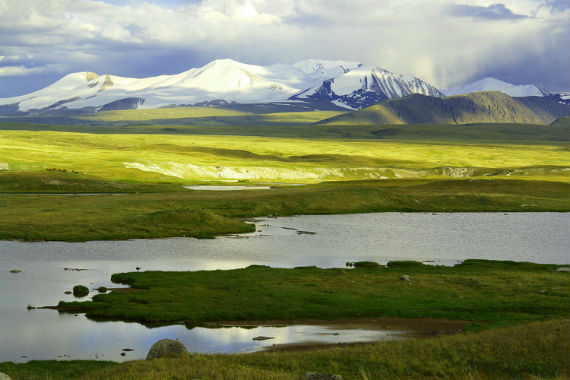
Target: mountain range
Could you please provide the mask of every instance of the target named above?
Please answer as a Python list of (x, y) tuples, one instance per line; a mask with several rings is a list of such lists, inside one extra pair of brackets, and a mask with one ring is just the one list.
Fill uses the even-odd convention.
[[(198, 68), (193, 68), (176, 75), (163, 75), (145, 78), (127, 78), (109, 74), (101, 75), (90, 72), (72, 73), (44, 88), (26, 95), (0, 99), (0, 115), (8, 116), (83, 113), (125, 109), (145, 109), (181, 106), (220, 106), (237, 108), (256, 113), (289, 110), (363, 110), (357, 116), (343, 115), (340, 120), (361, 119), (370, 116), (372, 120), (392, 120), (396, 122), (422, 122), (430, 114), (442, 122), (458, 122), (463, 119), (449, 109), (468, 100), (449, 99), (444, 96), (490, 91), (497, 91), (520, 99), (535, 98), (544, 100), (508, 100), (493, 94), (493, 99), (502, 101), (497, 107), (516, 112), (516, 116), (505, 116), (489, 102), (486, 119), (497, 121), (518, 120), (522, 122), (543, 122), (560, 113), (560, 108), (553, 103), (569, 106), (570, 102), (568, 94), (549, 94), (532, 85), (514, 85), (491, 77), (462, 86), (442, 91), (422, 80), (410, 75), (397, 74), (378, 67), (365, 65), (352, 61), (306, 60), (291, 64), (276, 64), (265, 66), (246, 64), (229, 59), (218, 59)], [(490, 95), (469, 98), (478, 108), (480, 99), (491, 99)], [(546, 103), (549, 111), (543, 111)], [(530, 116), (529, 112), (539, 114)]]
[(298, 62), (292, 65), (278, 64), (263, 66), (245, 64), (229, 59), (214, 60), (201, 68), (194, 68), (176, 75), (165, 75), (139, 79), (83, 72), (69, 74), (46, 88), (23, 96), (0, 99), (0, 114), (34, 113), (40, 111), (73, 111), (89, 112), (116, 109), (153, 108), (188, 105), (199, 105), (233, 103), (241, 104), (286, 102), (325, 104), (335, 107), (359, 109), (382, 100), (418, 93), (434, 96), (444, 96), (438, 89), (413, 76), (396, 74), (380, 68), (347, 61), (307, 60)]

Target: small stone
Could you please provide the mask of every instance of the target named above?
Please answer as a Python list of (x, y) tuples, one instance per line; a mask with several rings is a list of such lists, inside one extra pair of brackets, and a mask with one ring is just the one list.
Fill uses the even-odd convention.
[(120, 355), (124, 357), (125, 355), (126, 357), (126, 353), (125, 352), (121, 352)]
[(410, 276), (405, 274), (405, 275), (400, 276), (399, 279), (403, 281), (410, 281), (411, 279), (411, 277)]
[(64, 294), (72, 294), (72, 291), (68, 291), (70, 290), (66, 291), (65, 290)]
[(170, 358), (185, 357), (188, 353), (184, 345), (180, 342), (176, 340), (167, 339), (163, 339), (153, 344), (145, 360), (149, 360), (157, 358), (163, 358), (165, 357)]
[(253, 341), (261, 341), (265, 340), (274, 339), (274, 337), (260, 336), (258, 336), (253, 338)]
[(10, 270), (10, 273), (21, 273), (21, 270), (19, 269), (14, 269)]

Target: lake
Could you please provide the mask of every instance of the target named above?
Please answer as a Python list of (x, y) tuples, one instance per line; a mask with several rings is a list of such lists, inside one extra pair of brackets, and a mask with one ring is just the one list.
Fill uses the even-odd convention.
[[(150, 329), (137, 323), (90, 321), (82, 315), (62, 314), (52, 310), (27, 310), (27, 306), (55, 305), (61, 300), (72, 300), (74, 296), (63, 294), (77, 284), (83, 284), (92, 289), (102, 286), (111, 287), (110, 278), (112, 273), (140, 270), (189, 270), (238, 268), (256, 264), (284, 267), (315, 265), (322, 267), (344, 267), (347, 261), (372, 260), (383, 264), (392, 260), (415, 260), (437, 265), (452, 265), (469, 258), (526, 261), (541, 263), (570, 264), (570, 213), (377, 213), (373, 214), (302, 216), (258, 219), (257, 232), (208, 240), (184, 238), (118, 241), (97, 241), (81, 243), (0, 241), (0, 361), (20, 362), (35, 359), (100, 359), (120, 361), (144, 358), (153, 342), (163, 338), (179, 338), (191, 352), (247, 352), (277, 345), (326, 342), (333, 343), (387, 339), (402, 339), (413, 330), (400, 324), (385, 328), (386, 323), (354, 325), (301, 324), (296, 326), (229, 327), (216, 329), (196, 328), (189, 330), (182, 325), (169, 326)], [(253, 341), (256, 336), (273, 337), (264, 341)], [(10, 269), (19, 269), (22, 273), (10, 273)], [(124, 348), (134, 349), (121, 356)]]

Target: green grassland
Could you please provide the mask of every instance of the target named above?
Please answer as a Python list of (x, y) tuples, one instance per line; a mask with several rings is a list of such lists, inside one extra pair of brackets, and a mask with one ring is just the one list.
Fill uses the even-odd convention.
[[(258, 114), (204, 107), (136, 111), (113, 111), (82, 117), (46, 118), (54, 123), (9, 121), (0, 122), (0, 239), (85, 241), (90, 240), (190, 236), (204, 238), (255, 230), (244, 218), (263, 216), (373, 212), (570, 211), (570, 125), (566, 116), (549, 126), (528, 124), (318, 125), (319, 120), (344, 116), (335, 111)], [(568, 273), (554, 271), (557, 266), (496, 262), (470, 261), (451, 268), (431, 267), (410, 263), (393, 263), (387, 268), (322, 269), (316, 268), (280, 269), (259, 267), (230, 271), (178, 273), (145, 272), (114, 275), (114, 280), (130, 284), (137, 289), (128, 293), (115, 292), (95, 297), (94, 302), (64, 306), (88, 308), (92, 316), (172, 323), (183, 319), (190, 325), (215, 320), (326, 318), (386, 316), (453, 318), (473, 321), (466, 334), (296, 353), (260, 353), (244, 355), (191, 355), (186, 358), (122, 363), (79, 361), (34, 361), (24, 364), (0, 363), (0, 370), (15, 379), (160, 379), (165, 378), (300, 379), (305, 371), (337, 373), (351, 379), (513, 379), (568, 378), (570, 369), (568, 307)], [(269, 191), (192, 191), (181, 186), (195, 184), (234, 184), (272, 184)], [(411, 282), (398, 280), (403, 273), (412, 276)], [(197, 301), (208, 306), (188, 308)], [(291, 298), (280, 297), (286, 289)]]
[(212, 355), (192, 354), (180, 359), (157, 359), (150, 361), (134, 361), (123, 363), (92, 361), (32, 361), (24, 364), (0, 363), (0, 371), (6, 373), (14, 380), (29, 379), (120, 379), (124, 380), (193, 379), (282, 379), (293, 380), (302, 379), (306, 371), (339, 374), (346, 379), (370, 380), (439, 379), (445, 380), (468, 379), (494, 380), (511, 379), (535, 380), (546, 379), (567, 379), (570, 374), (570, 321), (566, 319), (522, 324), (506, 328), (424, 339), (395, 342), (384, 342), (323, 350), (295, 352), (268, 352), (234, 355)]
[(228, 109), (213, 107), (174, 107), (170, 108), (146, 109), (121, 110), (99, 112), (97, 113), (80, 116), (78, 119), (104, 121), (145, 121), (157, 119), (171, 119), (194, 118), (212, 117), (239, 116), (246, 115), (247, 113)]
[[(303, 186), (285, 186), (265, 191), (194, 191), (179, 189), (175, 191), (159, 190), (160, 185), (139, 189), (146, 192), (90, 196), (64, 195), (0, 194), (0, 239), (83, 241), (90, 240), (169, 237), (175, 236), (212, 237), (222, 234), (254, 231), (254, 225), (244, 223), (240, 218), (273, 215), (323, 214), (396, 211), (407, 212), (534, 211), (569, 211), (570, 184), (552, 181), (541, 181), (498, 179), (407, 180), (388, 180), (337, 182)], [(78, 191), (97, 192), (99, 187), (112, 192), (134, 190), (105, 181), (77, 184)], [(47, 180), (51, 190), (57, 188), (69, 192), (69, 184), (59, 180), (58, 185), (52, 185), (53, 177)], [(41, 177), (34, 176), (29, 182), (34, 186)], [(58, 178), (68, 178), (75, 174), (62, 173)], [(22, 183), (17, 179), (12, 188)]]
[[(168, 182), (180, 183), (199, 180), (249, 180), (254, 181), (312, 183), (328, 180), (346, 180), (431, 177), (441, 175), (441, 168), (480, 168), (480, 175), (507, 175), (512, 178), (523, 178), (568, 181), (569, 155), (569, 143), (559, 141), (533, 141), (494, 143), (444, 141), (440, 142), (384, 140), (338, 139), (211, 135), (152, 135), (71, 133), (65, 132), (9, 131), (0, 131), (0, 165), (14, 172), (34, 172), (56, 169), (79, 172), (81, 176), (88, 176), (113, 181)], [(453, 170), (446, 169), (453, 176)]]
[[(212, 237), (221, 234), (251, 231), (253, 227), (237, 218), (271, 215), (315, 214), (397, 211), (567, 211), (570, 207), (570, 160), (568, 136), (570, 126), (507, 125), (415, 125), (371, 126), (277, 125), (207, 126), (179, 125), (166, 133), (164, 125), (144, 124), (106, 125), (49, 125), (3, 122), (0, 136), (0, 238), (34, 240), (78, 240), (142, 238), (176, 236)], [(200, 192), (183, 189), (183, 184), (232, 184), (225, 181), (234, 181), (239, 184), (271, 183), (274, 188), (268, 191)], [(166, 117), (166, 112), (191, 112), (166, 109), (145, 111), (138, 118)], [(115, 111), (104, 117), (132, 117), (133, 111)], [(109, 193), (101, 196), (78, 197), (73, 193)], [(260, 116), (282, 120), (289, 118), (280, 113)], [(300, 118), (319, 119), (324, 113), (309, 116), (301, 112)]]
[[(133, 320), (149, 323), (176, 323), (184, 320), (189, 327), (207, 321), (241, 321), (317, 319), (335, 319), (368, 317), (444, 318), (502, 325), (552, 318), (563, 318), (567, 316), (570, 303), (568, 296), (570, 273), (555, 271), (560, 266), (523, 263), (468, 260), (453, 267), (430, 266), (415, 262), (389, 262), (386, 268), (381, 267), (345, 269), (322, 269), (314, 267), (287, 269), (253, 266), (243, 269), (221, 271), (124, 273), (112, 275), (112, 282), (130, 285), (133, 290), (128, 292), (114, 292), (94, 296), (91, 302), (61, 302), (58, 307), (62, 311), (87, 312), (87, 317), (123, 320)], [(410, 281), (401, 280), (400, 276), (406, 274), (412, 277)]]
[(212, 124), (223, 125), (304, 124), (309, 124), (344, 113), (340, 111), (319, 111), (297, 112), (282, 112), (262, 114), (256, 114), (215, 107), (175, 107), (173, 108), (147, 109), (133, 110), (106, 111), (78, 117), (79, 120), (112, 122), (116, 122), (120, 121), (125, 122), (138, 122), (145, 121), (155, 123), (165, 122), (169, 120), (176, 122), (182, 121), (196, 125)]

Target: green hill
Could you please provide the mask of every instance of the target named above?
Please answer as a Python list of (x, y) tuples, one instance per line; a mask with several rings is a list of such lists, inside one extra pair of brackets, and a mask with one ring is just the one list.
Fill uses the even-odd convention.
[(570, 113), (570, 108), (548, 97), (537, 97), (513, 98), (498, 91), (489, 91), (442, 98), (432, 97), (416, 94), (402, 98), (387, 100), (360, 110), (340, 115), (320, 121), (319, 124), (442, 124), (497, 123), (548, 124), (561, 117)]

